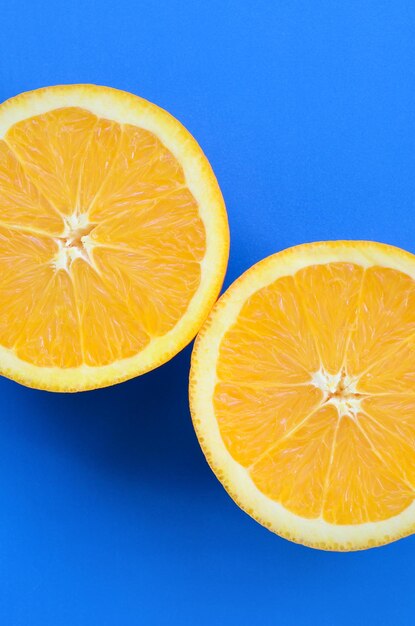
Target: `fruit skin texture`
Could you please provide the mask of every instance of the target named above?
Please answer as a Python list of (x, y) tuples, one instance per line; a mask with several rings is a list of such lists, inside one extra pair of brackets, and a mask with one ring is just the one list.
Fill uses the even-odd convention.
[(55, 367), (40, 367), (20, 359), (10, 350), (0, 345), (0, 374), (29, 387), (58, 392), (76, 392), (113, 385), (149, 371), (170, 360), (193, 339), (219, 294), (226, 270), (229, 252), (229, 231), (225, 206), (221, 192), (209, 162), (194, 138), (176, 119), (163, 109), (137, 96), (117, 89), (89, 84), (49, 86), (23, 93), (0, 104), (0, 140), (4, 137), (11, 126), (23, 120), (62, 107), (82, 107), (100, 117), (110, 119), (119, 123), (134, 125), (154, 133), (178, 160), (183, 169), (187, 184), (198, 204), (200, 216), (205, 226), (207, 242), (205, 256), (203, 260), (203, 278), (186, 311), (175, 327), (164, 336), (158, 337), (138, 354), (107, 365), (93, 367), (84, 364), (78, 367), (63, 369)]
[(318, 242), (298, 245), (265, 258), (242, 274), (217, 301), (196, 339), (192, 355), (189, 385), (189, 397), (192, 420), (201, 448), (210, 467), (225, 489), (238, 506), (259, 523), (278, 535), (296, 543), (309, 547), (329, 551), (355, 551), (381, 546), (415, 533), (415, 502), (394, 518), (378, 522), (342, 526), (299, 517), (268, 498), (257, 489), (245, 470), (229, 453), (222, 439), (214, 412), (212, 397), (216, 379), (216, 362), (221, 340), (236, 318), (247, 298), (258, 290), (280, 277), (292, 274), (307, 265), (339, 261), (351, 262), (367, 267), (378, 265), (392, 268), (405, 273), (415, 280), (415, 256), (406, 251), (390, 245), (368, 241), (340, 241)]

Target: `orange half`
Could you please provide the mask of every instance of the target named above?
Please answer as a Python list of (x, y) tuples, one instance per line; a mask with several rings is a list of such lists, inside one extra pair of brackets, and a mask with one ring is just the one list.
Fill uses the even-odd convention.
[(240, 277), (218, 301), (197, 339), (192, 358), (190, 398), (194, 426), (209, 464), (236, 502), (263, 525), (286, 538), (315, 547), (334, 550), (356, 550), (382, 544), (415, 532), (415, 256), (391, 246), (369, 242), (339, 242), (314, 243), (295, 247), (263, 260)]
[(57, 391), (79, 391), (113, 384), (145, 372), (167, 361), (194, 337), (218, 295), (226, 269), (229, 241), (226, 213), (220, 190), (209, 164), (198, 144), (179, 122), (162, 109), (134, 95), (109, 88), (90, 85), (70, 85), (46, 88), (23, 94), (0, 105), (0, 373), (30, 386)]

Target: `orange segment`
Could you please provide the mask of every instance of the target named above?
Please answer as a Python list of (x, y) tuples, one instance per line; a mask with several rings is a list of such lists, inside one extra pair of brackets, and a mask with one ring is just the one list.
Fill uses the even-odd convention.
[(174, 259), (178, 256), (184, 260), (201, 261), (204, 255), (206, 238), (203, 223), (199, 216), (197, 203), (189, 191), (186, 189), (173, 192), (168, 196), (158, 200), (154, 199), (143, 206), (138, 205), (122, 210), (114, 208), (115, 215), (98, 224), (91, 234), (91, 238), (94, 243), (98, 243), (115, 245), (118, 249), (125, 248), (136, 249)]
[(57, 245), (53, 238), (41, 234), (19, 231), (0, 226), (0, 270), (2, 279), (0, 285), (7, 283), (10, 278), (11, 282), (15, 276), (30, 271), (35, 270), (43, 265), (50, 265), (57, 251)]
[(413, 450), (415, 450), (415, 393), (406, 394), (394, 393), (376, 396), (369, 396), (364, 399), (361, 404), (362, 411), (380, 424), (386, 432), (408, 443)]
[(218, 383), (215, 389), (214, 404), (221, 435), (230, 453), (239, 463), (245, 467), (249, 466), (261, 456), (268, 447), (270, 442), (274, 442), (287, 435), (301, 423), (322, 401), (321, 391), (310, 385), (286, 387), (270, 386), (259, 386), (240, 385), (232, 383)]
[(148, 343), (149, 338), (143, 330), (139, 319), (135, 318), (124, 299), (119, 297), (118, 293), (103, 281), (94, 269), (78, 259), (73, 265), (72, 271), (75, 291), (78, 303), (80, 320), (82, 331), (83, 359), (86, 364), (92, 366), (104, 365), (133, 355), (140, 351)]
[(85, 153), (97, 120), (96, 116), (85, 110), (77, 107), (66, 107), (21, 121), (10, 128), (6, 136), (7, 141), (33, 182), (43, 195), (60, 211), (65, 214), (70, 214), (76, 209), (80, 209), (77, 205), (81, 168), (85, 158)]
[(77, 391), (113, 384), (150, 370), (171, 358), (194, 337), (218, 294), (225, 272), (229, 243), (226, 214), (220, 191), (209, 165), (197, 143), (177, 121), (161, 109), (133, 95), (103, 87), (72, 85), (43, 89), (20, 96), (0, 105), (0, 160), (0, 372), (28, 385), (55, 391)]
[[(355, 321), (363, 275), (363, 268), (350, 263), (329, 263), (331, 264), (310, 266), (297, 272), (295, 278), (304, 312), (306, 318), (317, 344), (323, 367), (330, 373), (334, 374), (340, 370), (343, 363), (349, 335), (349, 330), (353, 328)], [(340, 303), (347, 303), (347, 306), (341, 306)]]
[[(73, 285), (70, 277), (64, 272), (55, 273), (49, 268), (45, 268), (42, 273), (44, 284), (32, 284), (32, 288), (40, 291), (41, 297), (35, 297), (36, 291), (32, 294), (33, 306), (28, 314), (18, 339), (15, 343), (14, 349), (19, 358), (25, 361), (34, 362), (39, 366), (66, 368), (80, 366), (82, 362), (82, 356), (80, 338), (80, 327)], [(50, 310), (54, 310), (54, 315), (50, 316)]]
[(268, 497), (281, 503), (295, 513), (308, 518), (318, 517), (321, 513), (323, 502), (324, 487), (327, 474), (329, 470), (332, 444), (335, 433), (338, 416), (335, 408), (331, 406), (325, 406), (310, 416), (306, 422), (286, 438), (275, 444), (257, 460), (250, 471), (252, 479), (260, 491)]
[(126, 124), (122, 129), (118, 149), (114, 155), (110, 170), (99, 193), (92, 203), (90, 212), (91, 220), (96, 221), (119, 216), (126, 209), (141, 209), (151, 205), (153, 200), (157, 200), (185, 184), (183, 169), (171, 153), (158, 139), (153, 133)]
[(50, 264), (56, 251), (56, 245), (51, 238), (15, 231), (0, 227), (0, 274), (2, 278), (0, 285), (0, 344), (7, 348), (14, 348), (35, 308), (38, 295), (44, 293), (53, 275)]
[(220, 380), (226, 381), (230, 380), (267, 383), (276, 382), (282, 384), (310, 382), (310, 373), (319, 369), (319, 360), (315, 347), (315, 342), (300, 308), (293, 278), (285, 277), (255, 293), (245, 303), (239, 316), (222, 341), (217, 373)]
[(276, 532), (307, 545), (332, 549), (357, 549), (380, 544), (415, 531), (415, 256), (390, 246), (366, 242), (328, 242), (300, 246), (275, 255), (254, 266), (230, 287), (214, 308), (198, 338), (192, 358), (190, 401), (195, 428), (209, 463), (236, 501), (259, 521)]
[(383, 267), (372, 267), (367, 269), (364, 280), (359, 311), (359, 321), (352, 333), (347, 357), (348, 371), (352, 374), (360, 374), (384, 357), (385, 353), (399, 345), (404, 340), (415, 333), (415, 281), (409, 276), (400, 271)]
[[(413, 492), (415, 487), (415, 450), (411, 439), (403, 438), (396, 433), (394, 428), (389, 429), (384, 422), (379, 422), (373, 418), (370, 414), (359, 413), (358, 423), (365, 435), (370, 441), (372, 446), (378, 457), (382, 459), (389, 471), (395, 475), (397, 479), (406, 484), (407, 491)], [(411, 497), (415, 497), (414, 492)]]
[(80, 182), (78, 190), (78, 196), (77, 205), (81, 211), (89, 210), (90, 214), (93, 203), (106, 180), (112, 168), (120, 147), (122, 130), (120, 125), (112, 121), (104, 119), (97, 119), (95, 124), (92, 129), (87, 149), (84, 154), (80, 172)]
[(4, 225), (30, 228), (47, 232), (58, 235), (63, 231), (64, 226), (62, 218), (53, 208), (47, 199), (42, 196), (25, 172), (18, 159), (6, 143), (0, 139), (0, 222)]
[(108, 249), (104, 247), (95, 247), (93, 256), (97, 267), (111, 290), (110, 285), (117, 285), (117, 296), (126, 303), (129, 310), (135, 319), (140, 321), (142, 330), (151, 337), (163, 335), (173, 328), (176, 323), (184, 314), (189, 302), (196, 291), (200, 283), (201, 272), (199, 262), (188, 262), (185, 250), (183, 257), (165, 254), (164, 245), (157, 256), (157, 247), (147, 248), (140, 254), (125, 250)]
[(368, 365), (360, 376), (358, 385), (360, 390), (365, 393), (381, 393), (386, 391), (394, 393), (401, 393), (406, 395), (415, 391), (415, 338), (409, 338), (405, 341), (395, 341), (390, 352), (387, 352), (377, 360), (372, 365)]
[(370, 441), (370, 429), (366, 423), (366, 434), (352, 419), (346, 418), (340, 421), (338, 429), (323, 512), (324, 519), (330, 523), (339, 524), (359, 524), (367, 522), (375, 522), (387, 519), (398, 514), (411, 504), (414, 498), (414, 492), (395, 471), (395, 467), (376, 450), (377, 436), (374, 441)]

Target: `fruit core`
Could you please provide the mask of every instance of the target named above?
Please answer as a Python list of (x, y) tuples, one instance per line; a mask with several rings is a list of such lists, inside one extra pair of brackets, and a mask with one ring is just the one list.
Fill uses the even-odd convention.
[(65, 227), (61, 236), (54, 238), (58, 246), (58, 250), (53, 261), (53, 266), (57, 271), (62, 270), (69, 271), (71, 266), (75, 259), (80, 258), (93, 266), (90, 252), (93, 244), (90, 235), (97, 224), (89, 222), (86, 214), (82, 213), (76, 213), (64, 218), (65, 223)]
[(330, 374), (322, 368), (313, 375), (312, 383), (323, 392), (323, 404), (331, 404), (335, 406), (338, 412), (340, 418), (346, 416), (354, 420), (361, 409), (361, 401), (368, 395), (357, 391), (358, 378), (348, 375), (344, 367), (337, 374)]

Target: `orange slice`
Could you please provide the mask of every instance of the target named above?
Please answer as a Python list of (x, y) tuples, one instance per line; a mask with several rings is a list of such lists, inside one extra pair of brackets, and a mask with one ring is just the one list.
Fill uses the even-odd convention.
[(190, 402), (195, 429), (208, 462), (231, 496), (244, 510), (268, 528), (288, 539), (314, 547), (335, 550), (356, 550), (386, 543), (415, 531), (415, 256), (385, 244), (352, 241), (317, 243), (298, 246), (265, 259), (241, 276), (218, 301), (199, 335), (193, 352), (190, 385)]
[(167, 361), (191, 340), (205, 319), (220, 290), (227, 263), (229, 240), (227, 221), (223, 200), (211, 167), (197, 143), (176, 119), (156, 106), (136, 96), (110, 88), (87, 85), (69, 85), (42, 89), (12, 98), (0, 106), (0, 348), (0, 373), (27, 385), (54, 391), (79, 391), (113, 384), (147, 371)]

